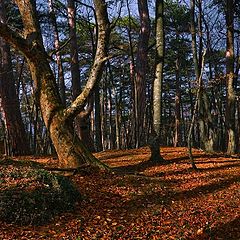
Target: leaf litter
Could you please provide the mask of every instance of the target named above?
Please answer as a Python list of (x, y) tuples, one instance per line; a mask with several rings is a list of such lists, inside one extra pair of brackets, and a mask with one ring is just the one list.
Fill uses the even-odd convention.
[[(107, 151), (95, 154), (98, 159), (111, 166), (115, 170), (111, 173), (94, 172), (83, 175), (77, 174), (69, 177), (79, 189), (82, 198), (76, 204), (75, 211), (61, 213), (45, 224), (38, 226), (22, 226), (1, 222), (0, 227), (0, 239), (90, 239), (183, 239), (212, 239), (216, 240), (225, 239), (240, 239), (240, 160), (237, 156), (233, 158), (218, 154), (206, 154), (196, 148), (193, 153), (199, 170), (194, 172), (189, 164), (186, 148), (177, 148), (165, 147), (161, 148), (162, 155), (169, 163), (164, 165), (153, 165), (148, 162), (150, 155), (149, 149), (145, 147), (140, 149)], [(49, 167), (57, 165), (57, 160), (52, 158), (35, 158), (31, 156), (23, 159)], [(0, 190), (9, 185), (19, 184), (17, 178), (6, 179), (1, 175), (0, 181), (1, 185)], [(8, 170), (14, 172), (14, 164), (7, 166)], [(0, 170), (7, 167), (0, 164)], [(20, 161), (21, 157), (13, 160)], [(24, 178), (22, 181), (28, 182)]]

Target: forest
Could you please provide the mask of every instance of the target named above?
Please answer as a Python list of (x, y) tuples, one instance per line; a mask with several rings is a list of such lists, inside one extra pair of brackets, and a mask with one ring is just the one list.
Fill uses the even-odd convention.
[(217, 239), (240, 239), (240, 83), (240, 2), (236, 0), (103, 0), (0, 0), (0, 224), (0, 239), (172, 239)]

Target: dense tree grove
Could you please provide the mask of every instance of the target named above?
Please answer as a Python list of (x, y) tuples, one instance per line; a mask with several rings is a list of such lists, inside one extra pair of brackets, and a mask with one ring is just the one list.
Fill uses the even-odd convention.
[(10, 155), (39, 154), (51, 154), (56, 152), (64, 167), (77, 167), (87, 162), (99, 163), (90, 152), (112, 149), (136, 148), (149, 144), (153, 148), (160, 145), (177, 146), (187, 146), (189, 140), (191, 146), (200, 148), (208, 152), (223, 151), (230, 155), (240, 152), (240, 108), (239, 84), (240, 48), (240, 4), (237, 0), (218, 1), (214, 0), (208, 1), (197, 0), (185, 1), (166, 0), (162, 1), (128, 0), (121, 1), (87, 0), (54, 0), (44, 1), (38, 0), (12, 1), (0, 0), (0, 84), (1, 106), (1, 141), (5, 148), (5, 153)]

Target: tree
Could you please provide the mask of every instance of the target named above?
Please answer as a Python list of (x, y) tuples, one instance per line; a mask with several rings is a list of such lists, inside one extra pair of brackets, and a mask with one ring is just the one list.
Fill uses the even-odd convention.
[(209, 99), (207, 93), (204, 88), (204, 84), (202, 78), (200, 78), (203, 49), (203, 45), (202, 14), (202, 1), (198, 2), (199, 13), (198, 20), (198, 24), (199, 46), (197, 50), (196, 28), (195, 25), (196, 25), (195, 20), (195, 0), (191, 0), (190, 3), (191, 7), (190, 11), (191, 15), (191, 25), (192, 45), (192, 49), (194, 66), (195, 74), (197, 81), (200, 80), (199, 84), (198, 111), (198, 115), (199, 131), (198, 131), (200, 139), (200, 147), (208, 152), (214, 152), (214, 144), (216, 140), (215, 136), (214, 131), (210, 126), (214, 126), (213, 121), (210, 111), (210, 106)]
[[(70, 63), (71, 65), (72, 87), (73, 99), (74, 101), (81, 92), (81, 88), (80, 67), (78, 54), (79, 54), (77, 39), (76, 16), (76, 10), (75, 1), (71, 0), (68, 0), (68, 18), (69, 26), (70, 48), (70, 53), (71, 59)], [(94, 152), (95, 150), (89, 131), (89, 123), (88, 118), (92, 110), (93, 105), (92, 100), (87, 103), (89, 103), (86, 111), (83, 107), (80, 113), (76, 118), (75, 121), (75, 125), (76, 131), (80, 138), (91, 152)], [(89, 99), (93, 97), (89, 96)]]
[[(183, 105), (182, 100), (184, 100), (184, 89), (182, 88), (186, 83), (187, 70), (191, 64), (189, 60), (190, 51), (189, 36), (189, 30), (187, 26), (189, 25), (189, 11), (186, 6), (182, 5), (178, 2), (174, 1), (166, 1), (165, 10), (164, 17), (165, 15), (165, 21), (164, 25), (165, 27), (166, 51), (164, 62), (164, 70), (166, 78), (165, 79), (166, 84), (171, 85), (171, 91), (175, 91), (174, 106), (175, 104), (175, 120), (173, 138), (173, 143), (174, 147), (181, 146), (184, 141), (184, 132), (182, 131), (184, 127), (184, 120), (182, 115), (183, 111), (181, 109)], [(162, 124), (164, 126), (164, 120)]]
[(135, 108), (134, 106), (135, 116), (135, 134), (136, 146), (137, 148), (141, 146), (141, 140), (143, 139), (144, 127), (145, 107), (146, 107), (145, 103), (146, 99), (146, 80), (147, 62), (148, 44), (150, 33), (150, 22), (148, 6), (148, 0), (138, 0), (138, 7), (140, 19), (140, 31), (138, 43), (138, 49), (137, 53), (135, 70), (134, 87), (134, 95), (135, 97), (134, 102)]
[(162, 85), (163, 77), (164, 55), (164, 21), (163, 23), (164, 16), (163, 18), (164, 10), (164, 4), (163, 0), (157, 0), (156, 3), (156, 60), (155, 73), (155, 77), (153, 85), (153, 119), (154, 135), (150, 142), (151, 154), (151, 160), (157, 162), (163, 162), (163, 160), (160, 154), (160, 144), (161, 124), (161, 117), (162, 111), (161, 107), (162, 101)]
[(86, 102), (89, 96), (93, 91), (94, 87), (101, 76), (105, 61), (107, 60), (107, 49), (110, 31), (110, 24), (108, 19), (107, 8), (106, 4), (104, 0), (94, 0), (98, 27), (98, 39), (95, 57), (88, 80), (82, 92), (72, 103), (69, 107), (64, 108), (59, 95), (56, 84), (56, 80), (49, 65), (49, 59), (44, 49), (39, 23), (36, 11), (36, 2), (29, 0), (22, 1), (20, 0), (15, 0), (20, 12), (24, 27), (21, 35), (6, 24), (0, 21), (0, 36), (13, 45), (13, 47), (22, 52), (27, 59), (29, 68), (35, 85), (37, 101), (40, 103), (41, 110), (43, 118), (58, 156), (61, 167), (78, 168), (81, 164), (90, 163), (94, 163), (103, 166), (89, 151), (78, 137), (74, 134), (73, 122), (75, 118), (79, 113)]
[(59, 86), (60, 92), (60, 96), (65, 107), (66, 103), (66, 98), (65, 87), (64, 74), (62, 61), (62, 57), (60, 51), (60, 42), (58, 29), (56, 16), (54, 7), (53, 0), (49, 0), (48, 5), (49, 3), (49, 11), (50, 19), (52, 24), (54, 35), (54, 45), (56, 52), (56, 59), (58, 70), (58, 80), (57, 82)]
[[(8, 144), (7, 145), (7, 154), (12, 155), (26, 155), (30, 153), (29, 144), (28, 139), (27, 141), (26, 133), (23, 122), (20, 110), (20, 106), (18, 96), (16, 91), (15, 80), (14, 76), (11, 56), (10, 47), (3, 39), (0, 39), (0, 52), (1, 56), (0, 73), (1, 71), (0, 78), (0, 86), (1, 104), (4, 114), (4, 118), (6, 126), (6, 136)], [(5, 8), (6, 0), (0, 0), (0, 21), (4, 23), (6, 22)]]
[(226, 3), (226, 26), (227, 30), (226, 35), (227, 35), (226, 40), (226, 81), (227, 85), (226, 108), (226, 120), (227, 140), (227, 153), (231, 155), (235, 153), (236, 149), (235, 136), (235, 102), (234, 79), (234, 1), (232, 0), (227, 0)]

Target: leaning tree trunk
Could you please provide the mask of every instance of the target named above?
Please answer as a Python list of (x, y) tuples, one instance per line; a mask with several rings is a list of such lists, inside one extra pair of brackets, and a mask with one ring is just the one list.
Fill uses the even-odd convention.
[(204, 63), (205, 59), (206, 49), (203, 54), (201, 66), (201, 71), (198, 79), (197, 80), (197, 89), (196, 98), (194, 106), (193, 113), (189, 129), (187, 141), (188, 147), (188, 151), (190, 160), (192, 167), (192, 168), (196, 170), (197, 168), (195, 164), (195, 163), (192, 152), (192, 133), (194, 129), (195, 118), (196, 118), (199, 101), (200, 96), (201, 92), (202, 78), (204, 67)]
[(0, 36), (13, 45), (17, 49), (23, 53), (27, 59), (36, 90), (36, 94), (41, 108), (43, 118), (46, 126), (50, 133), (51, 138), (59, 159), (60, 165), (64, 167), (76, 168), (85, 163), (95, 163), (103, 166), (89, 151), (74, 132), (73, 125), (74, 118), (78, 115), (95, 86), (99, 77), (101, 77), (102, 69), (107, 58), (106, 53), (110, 31), (110, 26), (107, 13), (107, 7), (104, 0), (94, 0), (98, 26), (98, 38), (97, 49), (93, 65), (87, 82), (85, 87), (81, 93), (67, 109), (63, 107), (56, 84), (56, 81), (50, 68), (47, 55), (44, 49), (39, 24), (36, 15), (36, 7), (31, 0), (15, 0), (19, 8), (24, 26), (24, 36), (20, 35), (4, 23), (0, 22)]

